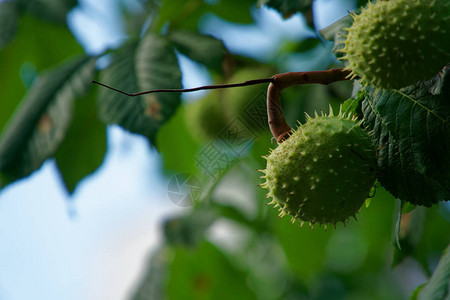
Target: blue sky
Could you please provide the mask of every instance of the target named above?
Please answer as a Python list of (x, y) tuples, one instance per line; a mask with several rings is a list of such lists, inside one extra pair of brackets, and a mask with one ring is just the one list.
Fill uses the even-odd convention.
[[(93, 300), (102, 299), (117, 300), (126, 299), (135, 286), (151, 252), (160, 239), (159, 224), (165, 216), (184, 211), (168, 201), (166, 190), (167, 181), (159, 175), (160, 163), (158, 154), (149, 148), (146, 141), (141, 137), (127, 133), (116, 126), (111, 126), (108, 131), (108, 151), (104, 163), (98, 171), (80, 184), (72, 198), (65, 194), (56, 172), (54, 163), (51, 159), (30, 177), (6, 188), (0, 195), (0, 299), (5, 300), (43, 299), (48, 300)], [(273, 55), (281, 41), (288, 39), (297, 39), (305, 34), (301, 18), (297, 16), (284, 22), (273, 10), (264, 9), (255, 12), (258, 22), (257, 26), (232, 26), (212, 16), (204, 20), (205, 32), (212, 33), (223, 40), (230, 50), (239, 53), (246, 53), (258, 58)], [(85, 0), (86, 9), (76, 9), (70, 16), (70, 22), (78, 38), (90, 54), (100, 53), (104, 48), (118, 46), (126, 37), (120, 23), (116, 21), (119, 12), (113, 0)], [(347, 9), (352, 9), (353, 1), (321, 0), (315, 5), (321, 7), (317, 18), (318, 26), (322, 27), (345, 15)], [(180, 61), (183, 71), (183, 86), (190, 87), (209, 83), (210, 79), (202, 67), (181, 57)], [(186, 99), (200, 97), (202, 93), (188, 95)]]

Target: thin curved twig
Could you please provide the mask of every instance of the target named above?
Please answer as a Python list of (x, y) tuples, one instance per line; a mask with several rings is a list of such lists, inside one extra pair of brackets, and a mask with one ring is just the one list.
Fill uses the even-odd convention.
[(269, 78), (250, 80), (239, 83), (223, 84), (209, 85), (186, 89), (159, 89), (135, 93), (128, 93), (96, 81), (92, 81), (91, 83), (100, 85), (107, 88), (123, 94), (132, 97), (153, 93), (164, 92), (190, 92), (204, 90), (223, 88), (240, 87), (265, 83), (269, 83), (267, 95), (267, 110), (269, 127), (275, 139), (280, 143), (287, 139), (293, 131), (287, 123), (284, 117), (281, 107), (281, 93), (283, 89), (294, 85), (318, 83), (326, 85), (336, 81), (347, 80), (350, 75), (350, 71), (343, 69), (331, 69), (324, 71), (296, 72), (292, 72), (277, 74)]
[(158, 89), (141, 92), (133, 93), (129, 93), (115, 88), (99, 82), (93, 80), (91, 83), (99, 85), (128, 96), (132, 97), (149, 94), (153, 93), (168, 92), (175, 92), (179, 93), (184, 92), (193, 92), (195, 91), (206, 90), (224, 88), (240, 87), (259, 84), (272, 82), (274, 80), (272, 76), (271, 78), (267, 78), (251, 80), (239, 83), (223, 84), (207, 85), (193, 88), (183, 89)]

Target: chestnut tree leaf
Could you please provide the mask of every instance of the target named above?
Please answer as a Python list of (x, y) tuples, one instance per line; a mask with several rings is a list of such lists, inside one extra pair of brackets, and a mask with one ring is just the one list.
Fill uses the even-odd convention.
[(159, 30), (166, 25), (172, 30), (177, 29), (197, 30), (200, 19), (205, 13), (211, 13), (227, 21), (238, 23), (252, 23), (253, 19), (250, 12), (251, 7), (254, 5), (255, 0), (238, 0), (216, 1), (192, 0), (161, 0), (159, 12), (155, 17), (155, 28)]
[(159, 248), (155, 249), (150, 259), (145, 268), (146, 270), (141, 279), (131, 299), (136, 300), (167, 299), (166, 295), (165, 284), (168, 277), (169, 276), (168, 271), (170, 265), (171, 257), (171, 247), (162, 244)]
[(266, 5), (275, 9), (279, 11), (284, 18), (288, 18), (292, 15), (298, 12), (307, 12), (311, 10), (313, 0), (259, 0), (258, 3), (260, 5)]
[(198, 171), (195, 158), (199, 150), (199, 145), (186, 126), (185, 113), (185, 109), (183, 105), (180, 105), (175, 114), (169, 121), (162, 126), (158, 132), (156, 140), (156, 146), (163, 160), (164, 168), (166, 171), (192, 174), (194, 175), (198, 175)]
[(73, 115), (73, 119), (67, 131), (66, 136), (55, 155), (56, 164), (68, 192), (72, 194), (79, 181), (96, 170), (102, 164), (107, 145), (106, 136), (106, 125), (98, 119), (97, 114), (96, 99), (95, 89), (91, 89), (87, 95), (75, 101), (75, 107)]
[[(197, 247), (193, 249), (182, 247), (174, 248), (173, 258), (169, 266), (169, 276), (166, 289), (168, 295), (167, 299), (181, 299), (187, 295), (191, 295), (196, 299), (257, 299), (256, 296), (247, 283), (246, 277), (247, 273), (236, 265), (231, 263), (228, 257), (218, 248), (212, 244), (206, 241), (201, 241)], [(230, 288), (229, 281), (233, 281), (233, 287)]]
[(450, 245), (445, 250), (442, 256), (434, 273), (428, 282), (423, 285), (419, 286), (413, 294), (410, 299), (413, 300), (426, 300), (430, 299), (439, 300), (443, 300), (447, 299), (450, 295)]
[(0, 117), (0, 132), (4, 127), (6, 122), (11, 117), (30, 84), (38, 73), (58, 64), (66, 60), (70, 57), (84, 53), (83, 48), (79, 45), (74, 37), (67, 27), (42, 21), (29, 16), (24, 16), (20, 18), (20, 25), (18, 29), (17, 36), (10, 43), (0, 50), (0, 80), (1, 84), (0, 95), (1, 102)]
[(68, 12), (72, 9), (78, 4), (78, 0), (16, 0), (22, 10), (40, 19), (63, 24), (66, 24), (66, 17)]
[(414, 204), (429, 206), (443, 200), (450, 200), (450, 106), (448, 89), (436, 95), (429, 92), (435, 82), (430, 81), (421, 83), (398, 90), (391, 90), (368, 87), (364, 90), (365, 97), (362, 103), (362, 109), (367, 129), (372, 132), (372, 136), (378, 150), (378, 162), (380, 169), (380, 183), (396, 197)]
[(217, 71), (221, 71), (225, 52), (226, 54), (226, 49), (222, 41), (208, 35), (203, 35), (193, 31), (181, 30), (177, 30), (169, 33), (168, 38), (179, 52), (185, 55), (191, 59)]
[(95, 58), (83, 56), (72, 60), (40, 74), (33, 84), (14, 115), (5, 128), (0, 137), (0, 173), (2, 186), (17, 179), (27, 176), (40, 167), (45, 160), (54, 154), (64, 138), (68, 127), (72, 119), (74, 101), (85, 94), (95, 73)]
[(17, 30), (18, 18), (19, 20), (17, 7), (15, 2), (9, 1), (0, 2), (0, 49), (6, 45), (13, 39), (15, 35)]
[(256, 2), (253, 0), (228, 0), (226, 1), (218, 1), (214, 4), (208, 5), (208, 10), (219, 17), (223, 19), (231, 22), (240, 23), (251, 23), (254, 21), (251, 15), (251, 9)]
[[(155, 89), (181, 89), (181, 74), (174, 50), (166, 38), (148, 33), (139, 41), (134, 41), (125, 45), (114, 54), (111, 64), (101, 73), (100, 81), (121, 90), (132, 92), (137, 92)], [(118, 124), (129, 131), (146, 136), (154, 146), (157, 131), (175, 112), (180, 102), (180, 93), (155, 93), (134, 97), (130, 97), (105, 88), (100, 88), (98, 100), (99, 114), (102, 121), (112, 124)]]

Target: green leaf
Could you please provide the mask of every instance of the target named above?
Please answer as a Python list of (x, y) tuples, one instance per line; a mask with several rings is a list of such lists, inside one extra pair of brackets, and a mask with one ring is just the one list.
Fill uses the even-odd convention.
[(162, 246), (154, 252), (148, 265), (146, 273), (139, 285), (136, 291), (131, 299), (136, 300), (145, 300), (162, 299), (166, 299), (165, 294), (165, 283), (171, 259), (170, 254), (171, 252), (169, 246)]
[[(173, 259), (170, 264), (169, 278), (166, 289), (168, 295), (167, 299), (185, 299), (188, 294), (188, 299), (215, 299), (219, 300), (240, 299), (256, 299), (255, 295), (247, 285), (246, 277), (246, 273), (233, 265), (223, 253), (209, 242), (204, 241), (195, 249), (175, 248), (173, 252)], [(230, 288), (230, 282), (234, 283)]]
[(261, 229), (256, 227), (262, 225), (260, 224), (259, 224), (249, 217), (236, 207), (232, 205), (227, 204), (223, 204), (217, 201), (213, 201), (212, 205), (217, 212), (218, 215), (224, 218), (226, 218), (246, 226), (246, 227), (254, 229)]
[(357, 0), (357, 6), (359, 7), (366, 6), (366, 4), (370, 1), (368, 0)]
[(0, 130), (3, 129), (6, 123), (13, 113), (26, 91), (25, 83), (21, 79), (25, 77), (33, 77), (35, 72), (39, 72), (60, 63), (69, 57), (83, 53), (83, 49), (78, 43), (67, 27), (43, 22), (31, 17), (25, 16), (20, 19), (19, 30), (15, 39), (0, 51), (0, 80), (1, 84), (0, 95), (1, 102), (0, 117)]
[(189, 247), (196, 247), (203, 237), (206, 231), (217, 217), (212, 210), (198, 210), (179, 217), (172, 217), (164, 221), (164, 233), (166, 242), (171, 245)]
[(186, 127), (185, 114), (185, 110), (183, 105), (180, 105), (174, 116), (166, 123), (162, 126), (158, 132), (156, 140), (156, 144), (158, 151), (162, 156), (165, 169), (181, 173), (198, 174), (197, 168), (195, 164), (195, 158), (199, 149), (199, 144), (192, 136)]
[(344, 41), (346, 40), (346, 36), (347, 32), (344, 28), (348, 28), (353, 24), (353, 19), (351, 15), (347, 15), (333, 23), (324, 29), (320, 30), (320, 33), (323, 38), (327, 40), (334, 41), (334, 45), (332, 50), (336, 57), (339, 58), (343, 57), (345, 55), (341, 51), (344, 47)]
[(209, 5), (209, 10), (214, 14), (223, 19), (231, 22), (240, 23), (252, 23), (253, 19), (250, 13), (255, 1), (253, 0), (220, 0), (217, 4), (213, 5)]
[(417, 206), (412, 204), (408, 202), (402, 202), (402, 208), (401, 210), (402, 214), (405, 214), (410, 212), (414, 210)]
[(196, 30), (198, 21), (201, 16), (206, 12), (206, 7), (202, 0), (162, 0), (159, 12), (155, 21), (156, 31), (160, 30), (165, 24), (169, 23), (172, 30), (182, 28), (192, 30)]
[(67, 131), (66, 136), (55, 155), (57, 166), (66, 188), (69, 193), (72, 193), (80, 180), (92, 173), (102, 164), (106, 149), (107, 144), (106, 137), (106, 126), (98, 120), (97, 113), (95, 89), (91, 89), (89, 93), (84, 97), (75, 101), (75, 109), (73, 119)]
[(175, 31), (171, 31), (167, 38), (172, 42), (178, 51), (193, 60), (203, 64), (208, 67), (220, 72), (222, 68), (222, 64), (226, 50), (226, 49), (222, 41), (210, 36), (200, 34), (196, 32), (184, 30), (179, 30)]
[(284, 18), (288, 18), (294, 14), (298, 12), (306, 12), (311, 10), (313, 0), (259, 0), (257, 5), (266, 5), (273, 8), (277, 10), (281, 13)]
[(450, 295), (450, 284), (449, 286), (450, 278), (450, 246), (448, 246), (444, 252), (434, 273), (428, 282), (424, 286), (420, 286), (418, 291), (414, 293), (411, 299), (424, 300), (443, 300), (447, 299)]
[(226, 0), (219, 1), (215, 4), (209, 4), (202, 0), (162, 0), (158, 16), (155, 22), (155, 27), (156, 31), (160, 30), (165, 24), (168, 24), (171, 30), (180, 29), (197, 30), (200, 18), (206, 13), (212, 13), (225, 20), (238, 23), (249, 23), (253, 22), (250, 10), (254, 4), (254, 0)]
[(380, 183), (396, 197), (414, 204), (429, 206), (440, 201), (450, 199), (450, 154), (450, 110), (449, 93), (434, 95), (429, 92), (431, 82), (426, 82), (399, 90), (387, 90), (370, 87), (365, 89), (365, 98), (362, 104), (362, 109), (365, 120), (364, 124), (373, 132), (372, 136), (378, 150), (380, 173)]
[(288, 41), (283, 44), (279, 49), (278, 53), (281, 55), (285, 53), (294, 52), (298, 53), (307, 52), (314, 49), (319, 45), (321, 44), (321, 40), (315, 37), (306, 37), (306, 38), (300, 41)]
[(11, 1), (0, 2), (0, 49), (6, 45), (13, 39), (15, 35), (17, 30), (18, 20), (18, 13), (16, 3)]
[(450, 65), (445, 66), (442, 71), (436, 76), (432, 80), (433, 84), (430, 88), (430, 93), (434, 95), (446, 94), (450, 94), (450, 78), (449, 80), (450, 74)]
[(71, 120), (74, 100), (84, 95), (90, 85), (90, 81), (94, 75), (96, 58), (82, 57), (70, 61), (43, 73), (35, 81), (19, 107), (0, 137), (0, 171), (4, 181), (2, 185), (20, 178), (27, 176), (40, 167), (45, 160), (54, 154), (64, 137)]
[(399, 242), (401, 249), (394, 247), (392, 267), (402, 262), (404, 259), (409, 257), (415, 259), (420, 265), (427, 276), (431, 276), (432, 273), (429, 266), (430, 256), (435, 253), (439, 253), (450, 244), (450, 227), (446, 218), (445, 214), (448, 213), (444, 205), (428, 208), (418, 207), (409, 213), (402, 214), (402, 218), (399, 224)]
[(72, 9), (78, 4), (78, 0), (17, 0), (21, 8), (27, 12), (41, 19), (53, 22), (64, 24), (66, 23), (66, 16), (68, 12)]
[(426, 271), (428, 268), (426, 257), (418, 249), (419, 243), (421, 242), (424, 231), (425, 221), (427, 210), (422, 207), (415, 210), (410, 213), (403, 214), (402, 211), (404, 205), (402, 202), (399, 212), (399, 216), (396, 225), (396, 241), (397, 245), (394, 249), (392, 268), (399, 264), (408, 257), (414, 257), (422, 266)]
[(309, 37), (299, 42), (297, 46), (294, 51), (297, 52), (306, 52), (311, 50), (315, 48), (319, 45), (321, 44), (321, 40), (317, 38), (313, 37)]
[[(396, 217), (395, 225), (394, 230), (394, 240), (396, 245), (395, 246), (399, 249), (397, 250), (401, 250), (400, 237), (400, 230), (402, 214), (402, 201), (401, 201), (397, 199), (398, 207), (395, 213)], [(393, 264), (394, 266), (395, 264), (395, 258)], [(396, 251), (396, 249), (393, 250)]]
[(363, 99), (362, 97), (357, 97), (357, 99), (353, 99), (351, 98), (345, 101), (342, 105), (342, 111), (345, 115), (346, 114), (352, 113), (352, 114), (360, 116), (362, 114), (361, 109), (361, 103)]
[[(100, 81), (119, 89), (132, 92), (169, 88), (174, 89), (181, 88), (181, 75), (175, 53), (169, 43), (165, 38), (151, 34), (146, 34), (140, 42), (132, 42), (122, 47), (113, 57), (112, 63), (101, 74)], [(156, 134), (159, 129), (175, 112), (180, 102), (179, 93), (157, 93), (134, 97), (130, 97), (101, 87), (98, 100), (100, 118), (107, 123), (117, 123), (129, 131), (147, 136), (153, 145), (155, 143)]]
[[(286, 217), (280, 220), (277, 217), (278, 212), (274, 209), (268, 207), (268, 217), (273, 218), (273, 231), (285, 253), (290, 269), (294, 273), (300, 278), (305, 278), (312, 277), (318, 274), (323, 267), (324, 262), (326, 258), (326, 246), (333, 230), (331, 228), (327, 231), (319, 229), (314, 230), (314, 232), (308, 228), (303, 228), (299, 229), (299, 224), (292, 225), (290, 221)], [(301, 245), (309, 245), (306, 247)]]

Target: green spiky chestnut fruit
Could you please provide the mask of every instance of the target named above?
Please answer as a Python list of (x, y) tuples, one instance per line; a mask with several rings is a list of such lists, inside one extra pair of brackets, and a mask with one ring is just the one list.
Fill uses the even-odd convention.
[(192, 134), (197, 140), (202, 141), (217, 139), (227, 127), (227, 121), (224, 115), (220, 100), (220, 90), (213, 90), (206, 97), (186, 105), (185, 116), (186, 124)]
[(375, 4), (368, 2), (368, 7), (359, 14), (352, 14), (354, 21), (350, 28), (345, 29), (348, 33), (344, 42), (344, 48), (338, 52), (346, 53), (341, 59), (348, 61), (347, 69), (352, 71), (352, 78), (359, 76), (363, 83), (385, 88), (400, 88), (424, 80), (428, 80), (438, 73), (450, 60), (450, 0), (391, 0), (389, 1), (379, 1)]
[[(230, 123), (238, 119), (240, 120), (234, 124), (240, 126), (239, 130), (244, 133), (250, 131), (257, 133), (268, 129), (267, 122), (266, 101), (267, 85), (253, 85), (242, 87), (223, 90), (224, 106), (225, 113)], [(230, 83), (237, 83), (249, 80), (270, 77), (275, 73), (270, 68), (264, 67), (256, 67), (237, 70), (227, 81)]]
[(308, 116), (308, 120), (295, 131), (266, 157), (267, 166), (262, 177), (267, 180), (261, 185), (269, 190), (268, 196), (273, 198), (270, 203), (279, 208), (280, 216), (288, 215), (292, 216), (292, 221), (309, 222), (311, 227), (315, 224), (335, 224), (339, 222), (346, 223), (349, 217), (354, 217), (368, 196), (375, 180), (376, 162), (376, 153), (368, 133), (361, 127), (361, 123), (349, 115), (345, 117), (341, 112), (335, 117), (330, 107), (330, 114), (312, 118)]

